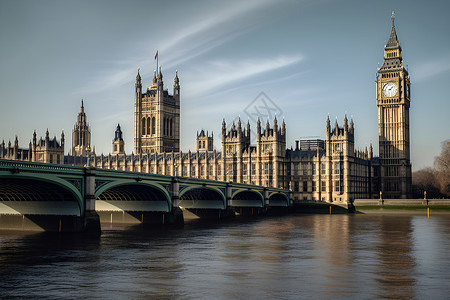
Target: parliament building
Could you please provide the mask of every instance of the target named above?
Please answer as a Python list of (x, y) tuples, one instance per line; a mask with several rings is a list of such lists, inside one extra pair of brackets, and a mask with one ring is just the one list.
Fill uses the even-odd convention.
[[(384, 63), (377, 71), (376, 92), (376, 102), (378, 107), (379, 157), (374, 157), (371, 144), (362, 151), (355, 150), (355, 135), (356, 125), (345, 117), (340, 124), (331, 124), (330, 119), (324, 120), (326, 140), (297, 140), (295, 148), (286, 148), (286, 136), (287, 126), (283, 119), (280, 125), (276, 117), (264, 124), (258, 118), (256, 128), (256, 145), (251, 145), (250, 124), (243, 124), (240, 119), (227, 127), (226, 121), (222, 120), (221, 141), (221, 151), (214, 150), (214, 134), (203, 130), (197, 133), (197, 145), (195, 151), (184, 152), (180, 150), (180, 84), (177, 72), (174, 79), (172, 96), (164, 86), (161, 68), (155, 72), (151, 84), (146, 90), (142, 90), (142, 79), (138, 70), (135, 83), (134, 124), (134, 150), (132, 154), (125, 154), (122, 133), (119, 124), (116, 129), (112, 152), (108, 155), (97, 155), (90, 148), (90, 131), (82, 103), (72, 137), (72, 153), (64, 158), (66, 164), (82, 165), (87, 163), (86, 155), (90, 156), (90, 164), (98, 168), (198, 178), (284, 188), (292, 191), (293, 201), (308, 200), (318, 200), (345, 204), (355, 199), (368, 198), (385, 198), (398, 199), (411, 197), (411, 174), (409, 132), (410, 76), (403, 65), (402, 53), (392, 17), (391, 33), (384, 49)], [(23, 150), (25, 160), (38, 161), (34, 145), (27, 151)], [(3, 143), (0, 149), (1, 158), (11, 158), (12, 153), (17, 156), (18, 151), (9, 150)]]

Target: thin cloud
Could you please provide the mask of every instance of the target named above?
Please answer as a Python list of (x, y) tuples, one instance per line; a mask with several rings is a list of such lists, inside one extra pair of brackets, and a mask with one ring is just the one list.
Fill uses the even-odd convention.
[(214, 90), (218, 88), (237, 81), (243, 81), (251, 77), (257, 76), (260, 74), (297, 64), (303, 59), (303, 56), (298, 54), (294, 55), (281, 55), (274, 58), (239, 60), (241, 61), (227, 61), (223, 60), (210, 62), (209, 67), (197, 72), (198, 76), (195, 78), (194, 82), (190, 83), (190, 89), (194, 91), (201, 90), (202, 92)]
[[(248, 32), (257, 25), (254, 23), (262, 23), (260, 19), (252, 20), (249, 14), (267, 6), (277, 4), (272, 0), (268, 0), (262, 1), (258, 0), (228, 5), (224, 8), (216, 9), (215, 13), (206, 18), (202, 15), (196, 17), (199, 21), (188, 26), (182, 26), (186, 24), (174, 24), (174, 28), (170, 29), (170, 33), (177, 32), (159, 44), (158, 50), (160, 54), (160, 64), (164, 63), (164, 68), (170, 68), (195, 58)], [(105, 74), (100, 74), (90, 81), (89, 85), (82, 89), (83, 93), (96, 92), (106, 90), (112, 87), (132, 81), (137, 71), (137, 65), (150, 66), (154, 64), (154, 57), (136, 57), (126, 60), (130, 63), (125, 67), (122, 63), (117, 64)], [(147, 68), (147, 70), (141, 74), (145, 76), (153, 72)], [(156, 47), (153, 41), (151, 45), (143, 48), (150, 48)]]
[(443, 73), (450, 71), (450, 57), (443, 57), (445, 58), (434, 59), (436, 60), (426, 62), (418, 65), (414, 70), (414, 77), (415, 81), (423, 81), (440, 74)]
[(270, 3), (275, 3), (271, 0), (267, 1), (255, 0), (257, 1), (250, 1), (242, 2), (231, 5), (227, 5), (227, 7), (216, 10), (217, 13), (211, 14), (209, 18), (203, 19), (199, 22), (187, 27), (183, 29), (176, 35), (172, 37), (168, 40), (162, 43), (161, 51), (165, 51), (175, 48), (181, 43), (185, 44), (186, 40), (191, 39), (200, 34), (204, 35), (205, 32), (213, 30), (219, 25), (223, 25), (242, 15), (246, 15), (249, 11), (253, 11)]

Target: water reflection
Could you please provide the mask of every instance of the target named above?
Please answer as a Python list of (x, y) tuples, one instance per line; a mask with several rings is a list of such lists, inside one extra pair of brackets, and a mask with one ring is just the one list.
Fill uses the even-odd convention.
[(411, 225), (412, 218), (400, 216), (395, 218), (391, 216), (380, 216), (379, 221), (380, 225), (379, 236), (379, 241), (376, 250), (378, 257), (378, 276), (377, 280), (380, 286), (380, 297), (389, 298), (414, 298), (414, 287), (416, 283), (415, 276), (415, 258), (412, 254), (413, 249), (412, 240), (412, 233), (413, 229)]
[(450, 218), (446, 216), (428, 219), (418, 216), (321, 215), (301, 215), (225, 223), (189, 223), (182, 229), (171, 229), (136, 226), (132, 227), (114, 226), (104, 231), (100, 239), (89, 239), (79, 235), (65, 235), (42, 233), (29, 235), (21, 233), (0, 232), (0, 283), (1, 297), (64, 298), (161, 298), (184, 299), (209, 298), (221, 299), (300, 298), (440, 298), (445, 299), (450, 290), (445, 283), (449, 280), (450, 263), (447, 257), (450, 250)]

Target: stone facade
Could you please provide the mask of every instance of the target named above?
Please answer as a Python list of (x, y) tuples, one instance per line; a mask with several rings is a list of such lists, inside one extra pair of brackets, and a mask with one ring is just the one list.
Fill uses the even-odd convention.
[(0, 144), (0, 159), (19, 160), (44, 163), (63, 164), (64, 162), (64, 144), (65, 140), (63, 131), (61, 134), (61, 138), (60, 142), (57, 141), (56, 136), (51, 140), (47, 129), (45, 138), (41, 138), (37, 141), (37, 135), (34, 131), (32, 142), (30, 141), (28, 149), (19, 147), (18, 137), (15, 138), (14, 146), (11, 146), (11, 141), (6, 148), (4, 141)]
[(83, 101), (82, 99), (81, 104), (80, 111), (77, 117), (77, 121), (74, 127), (72, 135), (72, 156), (87, 156), (91, 151), (91, 134), (89, 124), (87, 123), (86, 114), (85, 114)]
[[(250, 146), (250, 126), (248, 122), (244, 129), (239, 119), (237, 125), (233, 123), (230, 130), (226, 130), (226, 121), (222, 122), (222, 151), (218, 152), (209, 148), (198, 147), (196, 152), (168, 152), (162, 153), (131, 155), (120, 154), (94, 157), (93, 162), (97, 168), (102, 168), (176, 176), (190, 177), (213, 180), (228, 181), (283, 188), (292, 190), (294, 200), (321, 200), (330, 202), (347, 203), (350, 199), (378, 196), (373, 182), (376, 160), (372, 156), (372, 147), (367, 151), (359, 151), (354, 149), (354, 125), (352, 120), (349, 127), (345, 117), (343, 127), (339, 127), (337, 121), (332, 129), (328, 118), (327, 123), (327, 140), (301, 141), (305, 143), (309, 142), (317, 146), (304, 150), (298, 148), (294, 150), (286, 149), (286, 125), (284, 121), (279, 128), (275, 117), (272, 128), (268, 120), (263, 131), (259, 120), (256, 131), (257, 137), (257, 146)], [(203, 132), (197, 135), (198, 142), (205, 140), (209, 136)]]
[(174, 80), (173, 91), (173, 95), (169, 95), (168, 90), (164, 89), (163, 76), (160, 68), (158, 74), (155, 71), (151, 86), (144, 91), (142, 89), (142, 82), (139, 70), (136, 77), (135, 90), (134, 135), (134, 153), (139, 154), (169, 152), (173, 151), (178, 152), (180, 148), (180, 85), (177, 71)]

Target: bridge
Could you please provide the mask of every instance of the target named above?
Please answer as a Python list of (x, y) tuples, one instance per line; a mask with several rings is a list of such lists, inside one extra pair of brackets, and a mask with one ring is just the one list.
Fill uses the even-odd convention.
[(107, 222), (132, 220), (143, 223), (178, 224), (183, 223), (183, 208), (201, 217), (225, 218), (238, 213), (256, 214), (278, 207), (288, 207), (292, 204), (289, 191), (281, 189), (229, 182), (224, 182), (193, 178), (176, 177), (144, 173), (98, 169), (91, 167), (79, 167), (18, 161), (0, 160), (0, 229), (35, 229), (51, 231), (100, 233), (101, 228), (100, 221)]

